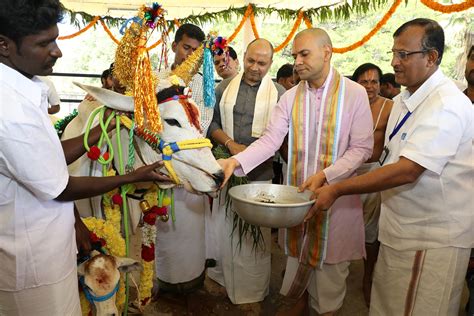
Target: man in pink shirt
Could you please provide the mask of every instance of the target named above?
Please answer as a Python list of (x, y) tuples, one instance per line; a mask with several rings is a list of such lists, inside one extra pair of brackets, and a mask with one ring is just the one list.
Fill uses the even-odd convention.
[[(330, 64), (332, 53), (332, 43), (324, 29), (306, 29), (295, 36), (293, 47), (293, 56), (295, 60), (295, 68), (302, 81), (283, 95), (272, 113), (271, 119), (263, 136), (252, 144), (244, 151), (228, 159), (219, 161), (224, 170), (227, 179), (235, 169), (237, 174), (247, 173), (274, 154), (280, 147), (286, 135), (289, 134), (288, 184), (299, 186), (305, 181), (311, 183), (313, 189), (354, 176), (357, 168), (371, 156), (373, 144), (372, 121), (367, 94), (362, 86), (341, 76)], [(286, 295), (300, 298), (294, 309), (288, 314), (297, 315), (305, 313), (307, 303), (321, 315), (333, 315), (342, 305), (346, 289), (345, 280), (349, 272), (349, 261), (362, 258), (365, 254), (364, 245), (364, 234), (361, 202), (358, 194), (338, 199), (334, 205), (319, 222), (309, 221), (297, 227), (289, 229), (285, 235), (286, 253), (289, 255), (281, 292)], [(321, 222), (328, 224), (322, 227), (318, 226)], [(318, 231), (322, 233), (320, 238)]]

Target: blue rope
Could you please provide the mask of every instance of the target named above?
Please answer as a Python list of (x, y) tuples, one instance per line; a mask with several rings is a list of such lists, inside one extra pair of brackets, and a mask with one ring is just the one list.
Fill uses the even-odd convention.
[(80, 276), (79, 280), (82, 286), (84, 294), (87, 300), (92, 304), (94, 304), (94, 302), (101, 302), (105, 301), (109, 299), (114, 295), (116, 294), (119, 288), (120, 282), (117, 282), (117, 283), (114, 289), (108, 294), (101, 296), (96, 296), (92, 294), (89, 287), (85, 284), (85, 280), (84, 276)]

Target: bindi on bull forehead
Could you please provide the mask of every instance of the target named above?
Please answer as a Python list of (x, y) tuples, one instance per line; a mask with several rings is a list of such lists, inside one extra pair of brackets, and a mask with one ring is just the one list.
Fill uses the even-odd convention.
[(114, 284), (110, 284), (115, 280), (112, 280), (113, 276), (111, 272), (117, 269), (117, 265), (115, 257), (101, 254), (96, 256), (95, 256), (86, 262), (84, 267), (86, 274), (93, 276), (93, 278), (98, 285), (103, 288), (107, 288)]
[(157, 96), (157, 101), (159, 104), (167, 102), (173, 100), (177, 100), (182, 106), (185, 112), (188, 119), (189, 123), (193, 126), (200, 132), (202, 132), (200, 124), (200, 117), (198, 108), (194, 104), (189, 101), (190, 96), (185, 92), (186, 87), (178, 86), (172, 86), (158, 92), (156, 96)]

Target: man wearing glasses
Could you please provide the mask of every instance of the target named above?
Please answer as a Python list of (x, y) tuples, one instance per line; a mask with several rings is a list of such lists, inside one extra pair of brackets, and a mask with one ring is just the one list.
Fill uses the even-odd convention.
[[(394, 34), (392, 64), (397, 82), (406, 87), (394, 100), (394, 105), (387, 126), (384, 152), (380, 160), (382, 167), (374, 171), (314, 190), (317, 200), (307, 216), (329, 209), (338, 197), (345, 195), (382, 191), (382, 206), (379, 225), (379, 240), (381, 244), (373, 282), (370, 311), (370, 315), (458, 315), (465, 273), (469, 260), (470, 250), (474, 245), (474, 217), (472, 211), (474, 200), (472, 192), (474, 175), (472, 143), (473, 139), (473, 108), (470, 101), (439, 68), (444, 48), (444, 32), (437, 22), (427, 19), (416, 19), (403, 24)], [(300, 189), (308, 188), (308, 184), (304, 183)]]

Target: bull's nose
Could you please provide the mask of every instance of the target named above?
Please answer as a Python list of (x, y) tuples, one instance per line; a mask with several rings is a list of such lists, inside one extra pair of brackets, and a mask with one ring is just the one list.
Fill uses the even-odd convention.
[(224, 175), (223, 171), (219, 171), (221, 172), (214, 173), (213, 176), (215, 182), (217, 187), (220, 187), (224, 180)]

